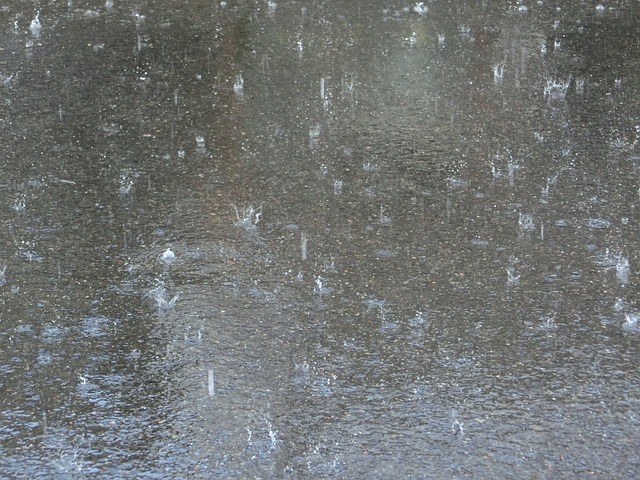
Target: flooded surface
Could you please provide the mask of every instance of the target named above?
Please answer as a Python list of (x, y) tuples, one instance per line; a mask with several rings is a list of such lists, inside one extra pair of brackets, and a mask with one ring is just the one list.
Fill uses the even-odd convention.
[(0, 7), (1, 134), (0, 223), (0, 475), (15, 478), (556, 478), (633, 478), (640, 468), (638, 252), (640, 47), (637, 36), (640, 7), (636, 1), (590, 2), (429, 1), (424, 3), (313, 1), (304, 2), (72, 0), (37, 4), (9, 0)]

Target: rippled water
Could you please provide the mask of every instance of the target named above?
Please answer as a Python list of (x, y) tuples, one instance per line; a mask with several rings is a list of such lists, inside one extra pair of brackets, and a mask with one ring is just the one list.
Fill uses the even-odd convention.
[(432, 1), (423, 3), (210, 1), (176, 2), (74, 1), (32, 7), (13, 0), (1, 6), (0, 65), (3, 151), (0, 184), (0, 474), (12, 478), (460, 478), (464, 477), (633, 478), (639, 467), (638, 437), (638, 212), (638, 5), (633, 1), (562, 3)]

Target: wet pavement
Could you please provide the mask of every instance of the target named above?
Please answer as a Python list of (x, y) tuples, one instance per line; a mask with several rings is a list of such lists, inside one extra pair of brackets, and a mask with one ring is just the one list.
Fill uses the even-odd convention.
[(1, 154), (0, 210), (0, 477), (20, 478), (634, 478), (640, 468), (638, 278), (640, 87), (638, 2), (476, 2), (435, 0), (423, 3), (311, 1), (67, 1), (35, 5), (10, 0), (0, 6)]

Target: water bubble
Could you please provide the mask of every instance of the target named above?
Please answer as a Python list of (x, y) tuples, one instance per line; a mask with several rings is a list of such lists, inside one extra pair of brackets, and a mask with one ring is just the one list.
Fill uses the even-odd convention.
[(163, 252), (163, 253), (160, 258), (161, 262), (167, 265), (170, 265), (174, 261), (176, 257), (174, 252), (172, 251), (170, 247)]

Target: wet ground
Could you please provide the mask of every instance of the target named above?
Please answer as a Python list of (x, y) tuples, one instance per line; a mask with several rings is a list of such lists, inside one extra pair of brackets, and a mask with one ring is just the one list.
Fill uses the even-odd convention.
[(638, 255), (640, 182), (640, 66), (639, 7), (636, 1), (599, 2), (432, 1), (421, 3), (361, 1), (67, 1), (40, 2), (6, 1), (0, 8), (1, 175), (0, 180), (0, 476), (12, 478), (633, 478), (640, 469)]

